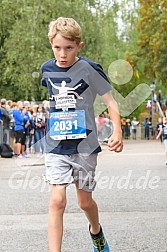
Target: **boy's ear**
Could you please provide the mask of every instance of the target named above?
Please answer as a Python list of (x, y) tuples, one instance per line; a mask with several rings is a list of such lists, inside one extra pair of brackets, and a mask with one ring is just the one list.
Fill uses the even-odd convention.
[(79, 44), (79, 49), (80, 49), (84, 46), (84, 42), (81, 41)]

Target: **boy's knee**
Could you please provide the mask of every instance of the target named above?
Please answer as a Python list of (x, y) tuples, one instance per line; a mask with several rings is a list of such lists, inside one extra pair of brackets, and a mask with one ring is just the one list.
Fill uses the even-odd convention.
[(79, 207), (83, 210), (86, 211), (92, 206), (92, 199), (89, 200), (81, 201), (78, 202)]
[(60, 195), (61, 196), (57, 196), (50, 199), (50, 208), (53, 210), (64, 210), (66, 206), (66, 199)]

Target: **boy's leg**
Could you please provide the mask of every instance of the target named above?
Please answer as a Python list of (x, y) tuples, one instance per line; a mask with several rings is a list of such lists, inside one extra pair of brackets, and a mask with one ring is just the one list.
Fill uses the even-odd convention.
[(94, 252), (109, 252), (110, 250), (107, 242), (105, 238), (101, 227), (99, 224), (98, 208), (96, 203), (92, 197), (92, 192), (87, 192), (81, 189), (80, 190), (76, 184), (77, 191), (78, 203), (81, 209), (84, 211), (87, 218), (89, 222), (90, 234), (93, 242), (93, 246)]
[(91, 233), (96, 234), (100, 231), (99, 220), (98, 212), (98, 208), (96, 203), (92, 197), (92, 192), (87, 192), (78, 188), (78, 187), (76, 184), (77, 194), (78, 202), (79, 206), (84, 212), (90, 224), (91, 228), (91, 230), (90, 228)]
[(50, 201), (49, 207), (48, 224), (48, 236), (49, 246), (50, 252), (61, 252), (61, 248), (63, 232), (63, 216), (66, 205), (66, 186), (64, 185), (53, 185), (51, 186)]

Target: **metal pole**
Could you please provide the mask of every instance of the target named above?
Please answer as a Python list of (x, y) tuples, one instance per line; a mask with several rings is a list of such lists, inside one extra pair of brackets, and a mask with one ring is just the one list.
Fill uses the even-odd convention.
[(154, 124), (154, 91), (152, 91), (152, 111), (151, 115), (152, 119), (152, 128)]

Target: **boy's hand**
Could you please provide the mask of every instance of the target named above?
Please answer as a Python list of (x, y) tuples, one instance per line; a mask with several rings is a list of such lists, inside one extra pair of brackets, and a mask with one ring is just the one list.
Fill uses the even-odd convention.
[(122, 133), (123, 132), (113, 132), (113, 133), (109, 139), (108, 140), (108, 148), (110, 151), (121, 152), (123, 148)]

